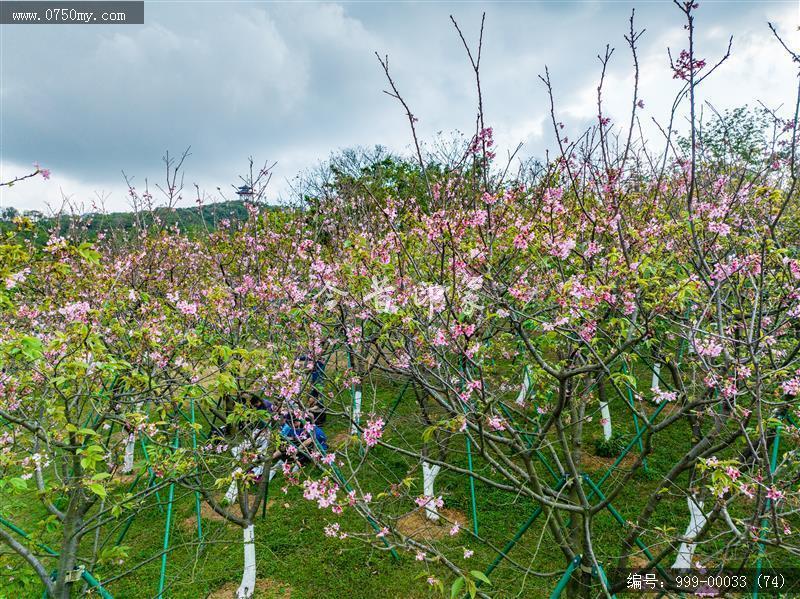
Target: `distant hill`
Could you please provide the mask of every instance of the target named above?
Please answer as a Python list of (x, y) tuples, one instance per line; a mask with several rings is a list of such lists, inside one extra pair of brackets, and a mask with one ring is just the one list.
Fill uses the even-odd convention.
[(170, 209), (163, 207), (147, 212), (135, 213), (131, 212), (91, 213), (79, 216), (62, 215), (57, 217), (48, 217), (36, 211), (27, 211), (19, 212), (12, 208), (5, 208), (0, 214), (0, 232), (17, 228), (12, 219), (19, 217), (28, 218), (33, 226), (33, 236), (37, 242), (46, 240), (49, 233), (55, 226), (63, 234), (76, 228), (83, 229), (89, 239), (94, 239), (101, 232), (112, 233), (132, 231), (143, 226), (164, 225), (170, 227), (178, 225), (181, 230), (189, 234), (201, 234), (207, 231), (216, 229), (221, 221), (226, 220), (233, 222), (246, 220), (248, 215), (244, 200), (235, 200), (198, 206)]

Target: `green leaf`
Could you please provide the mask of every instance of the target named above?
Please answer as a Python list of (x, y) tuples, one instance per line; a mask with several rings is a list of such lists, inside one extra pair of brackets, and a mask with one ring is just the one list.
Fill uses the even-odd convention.
[(104, 499), (107, 495), (107, 492), (105, 488), (102, 484), (98, 483), (91, 483), (87, 485), (87, 488), (100, 497)]
[(465, 579), (462, 575), (454, 581), (451, 587), (450, 598), (454, 599), (462, 593), (465, 585)]
[(423, 431), (422, 438), (423, 442), (430, 442), (436, 430), (436, 424), (428, 427)]
[(21, 337), (20, 344), (23, 355), (32, 360), (36, 359), (42, 356), (43, 352), (43, 348), (41, 340), (35, 337), (29, 336)]
[(482, 582), (486, 584), (491, 585), (491, 583), (489, 579), (483, 572), (476, 570), (471, 570), (470, 573), (473, 577)]
[(23, 490), (27, 489), (27, 482), (23, 478), (15, 477), (8, 480), (11, 486), (18, 490)]
[(89, 262), (94, 264), (98, 264), (101, 256), (99, 252), (95, 251), (92, 247), (88, 242), (83, 242), (77, 249), (77, 253), (83, 258)]

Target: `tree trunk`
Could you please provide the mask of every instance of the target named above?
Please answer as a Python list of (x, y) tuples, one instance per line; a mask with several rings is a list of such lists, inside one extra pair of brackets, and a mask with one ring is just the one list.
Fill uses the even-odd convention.
[[(692, 495), (687, 498), (690, 514), (690, 520), (683, 537), (691, 540), (694, 539), (706, 523), (706, 518), (702, 508), (704, 502), (698, 502)], [(675, 561), (672, 566), (672, 569), (688, 569), (692, 568), (692, 560), (696, 543), (683, 541), (681, 544)]]
[(67, 577), (75, 568), (77, 561), (77, 553), (80, 540), (80, 531), (82, 527), (82, 517), (71, 505), (63, 521), (61, 550), (58, 562), (58, 569), (54, 592), (55, 599), (70, 599), (74, 582), (68, 582)]
[(241, 583), (236, 593), (236, 599), (248, 599), (253, 598), (256, 581), (256, 561), (254, 539), (254, 525), (249, 521), (243, 529), (243, 535), (244, 565)]

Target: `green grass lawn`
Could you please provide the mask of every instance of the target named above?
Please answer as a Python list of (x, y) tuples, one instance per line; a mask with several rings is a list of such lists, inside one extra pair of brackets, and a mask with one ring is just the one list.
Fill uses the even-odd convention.
[[(302, 498), (302, 490), (291, 486), (286, 494), (281, 491), (282, 480), (279, 474), (271, 485), (269, 510), (256, 524), (258, 577), (268, 581), (265, 597), (317, 598), (374, 599), (429, 597), (435, 594), (420, 573), (428, 571), (449, 586), (455, 577), (448, 569), (436, 564), (421, 565), (411, 553), (401, 553), (397, 562), (385, 551), (356, 540), (327, 538), (322, 531), (327, 523), (339, 520), (344, 531), (369, 532), (369, 525), (346, 511), (341, 519)], [(209, 519), (203, 519), (204, 544), (197, 544), (194, 494), (176, 487), (165, 597), (191, 599), (206, 597), (226, 585), (232, 590), (238, 585), (242, 567), (241, 530), (233, 525)], [(476, 482), (479, 533), (486, 543), (471, 538), (471, 522), (456, 536), (445, 535), (439, 543), (448, 557), (468, 569), (484, 570), (503, 546), (536, 507), (533, 502)], [(543, 513), (509, 554), (518, 565), (544, 575), (525, 574), (506, 560), (491, 574), (492, 586), (483, 588), (497, 597), (548, 597), (566, 564), (545, 525), (547, 515)], [(163, 542), (166, 505), (155, 505), (138, 514), (123, 544), (130, 549), (126, 566), (98, 565), (93, 574), (106, 581), (134, 563), (147, 562), (138, 570), (105, 586), (118, 599), (156, 597), (161, 559), (151, 559), (160, 554)], [(677, 423), (663, 436), (647, 463), (648, 472), (639, 472), (613, 502), (625, 520), (636, 517), (656, 487), (658, 478), (690, 447), (690, 432), (686, 423)], [(407, 475), (411, 462), (379, 446), (372, 450), (358, 477), (363, 490), (377, 494)], [(423, 429), (415, 417), (415, 400), (410, 393), (401, 401), (384, 437), (390, 442), (418, 443)], [(626, 532), (607, 511), (596, 517), (594, 546), (600, 560), (612, 566)], [(444, 495), (446, 507), (471, 517), (468, 477), (443, 471), (437, 479), (437, 493)], [(0, 597), (40, 597), (41, 590), (21, 560), (7, 553), (0, 557), (0, 590), (13, 578), (30, 582)], [(33, 497), (17, 496), (0, 499), (3, 514), (24, 528), (35, 530), (34, 523), (44, 516), (44, 511)], [(689, 518), (685, 499), (677, 496), (663, 500), (653, 519), (653, 528), (664, 527), (682, 533)], [(386, 411), (401, 390), (398, 384), (383, 382), (374, 396), (365, 397), (364, 413)], [(622, 402), (612, 402), (613, 428), (632, 439), (635, 427)], [(586, 426), (585, 452), (593, 453), (592, 439), (602, 436), (598, 412)], [(347, 429), (344, 418), (331, 415), (325, 428), (330, 439)], [(593, 459), (586, 470), (596, 481), (612, 461)], [(454, 439), (450, 453), (465, 466), (466, 456), (462, 436)], [(415, 508), (410, 498), (391, 506), (399, 514)], [(417, 470), (412, 496), (422, 494), (421, 473)], [(489, 467), (476, 457), (475, 470), (492, 477)], [(649, 545), (659, 543), (655, 533), (642, 539)], [(463, 546), (475, 551), (471, 559), (463, 560)], [(342, 396), (340, 405), (331, 407), (333, 412), (343, 409), (348, 398)], [(603, 490), (613, 487), (617, 473), (605, 483)], [(40, 537), (45, 542), (51, 536), (44, 530)], [(351, 456), (358, 455), (358, 448), (350, 447)], [(168, 493), (159, 494), (164, 504)]]

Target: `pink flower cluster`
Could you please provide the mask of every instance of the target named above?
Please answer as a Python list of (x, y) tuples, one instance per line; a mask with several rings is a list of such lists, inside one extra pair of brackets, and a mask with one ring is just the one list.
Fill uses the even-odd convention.
[(488, 419), (488, 425), (491, 430), (496, 431), (502, 431), (506, 430), (506, 426), (504, 420), (498, 416), (493, 416)]
[(50, 169), (42, 168), (37, 161), (33, 165), (36, 170), (36, 173), (39, 174), (46, 180), (50, 179), (51, 173)]
[(442, 508), (444, 504), (443, 498), (441, 496), (435, 497), (424, 495), (415, 498), (415, 503), (420, 507), (424, 507), (429, 504), (433, 505), (438, 509)]
[(682, 50), (677, 61), (673, 65), (673, 79), (680, 79), (688, 81), (693, 73), (695, 73), (704, 68), (706, 64), (705, 60), (697, 59), (692, 59), (690, 53), (686, 50)]
[(783, 499), (784, 493), (775, 487), (771, 487), (768, 491), (766, 495), (767, 499), (777, 502)]
[(198, 308), (197, 304), (188, 302), (181, 300), (176, 305), (177, 310), (185, 315), (189, 316), (193, 316), (197, 315)]
[(310, 501), (317, 501), (319, 509), (325, 509), (329, 507), (336, 507), (337, 494), (339, 489), (338, 485), (326, 476), (318, 481), (310, 480), (306, 480), (303, 484), (304, 490), (303, 494), (304, 498)]
[(800, 376), (797, 376), (782, 383), (782, 387), (784, 394), (791, 396), (796, 396), (800, 395)]
[(385, 424), (384, 420), (381, 418), (376, 418), (368, 421), (367, 427), (365, 428), (363, 433), (365, 444), (369, 447), (373, 447), (378, 444), (379, 439), (382, 437)]
[(83, 302), (77, 302), (69, 304), (59, 309), (58, 313), (65, 317), (70, 322), (86, 322), (86, 317), (90, 309), (90, 305), (85, 301)]
[(576, 245), (575, 239), (570, 237), (563, 240), (553, 241), (550, 246), (548, 253), (553, 256), (563, 259), (567, 258)]
[(472, 154), (478, 154), (485, 149), (486, 157), (491, 160), (495, 157), (495, 152), (489, 149), (494, 145), (493, 136), (493, 130), (490, 126), (481, 130), (472, 140), (468, 149), (468, 152)]
[(709, 338), (699, 343), (696, 343), (696, 350), (698, 355), (709, 357), (717, 357), (722, 353), (723, 345), (713, 338)]
[(653, 399), (653, 403), (659, 404), (665, 401), (669, 402), (674, 401), (677, 397), (677, 392), (671, 391), (665, 391), (654, 387), (651, 389), (654, 394)]

